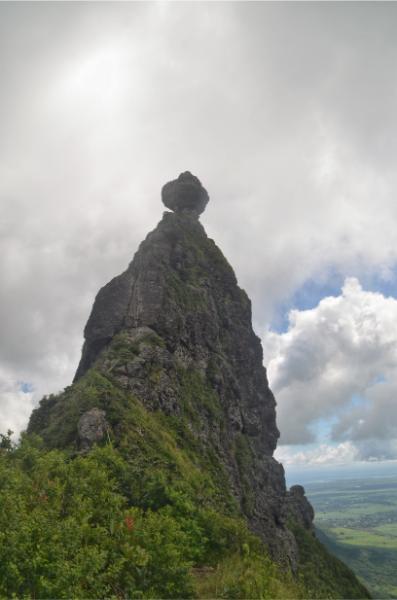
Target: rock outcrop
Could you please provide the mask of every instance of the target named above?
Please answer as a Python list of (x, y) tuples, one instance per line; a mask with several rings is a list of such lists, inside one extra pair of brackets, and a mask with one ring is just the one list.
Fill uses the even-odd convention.
[(314, 516), (314, 509), (305, 496), (305, 491), (302, 485), (293, 485), (286, 494), (285, 510), (287, 519), (292, 518), (296, 524), (310, 531), (314, 534), (314, 528), (313, 524)]
[[(161, 221), (140, 246), (133, 260), (125, 272), (113, 279), (99, 291), (85, 329), (85, 341), (81, 359), (75, 378), (75, 386), (93, 369), (120, 389), (138, 399), (146, 410), (170, 416), (187, 427), (187, 433), (201, 454), (210, 456), (224, 476), (224, 483), (254, 532), (263, 539), (276, 559), (296, 567), (298, 550), (295, 538), (288, 527), (288, 519), (296, 517), (303, 526), (310, 529), (314, 514), (301, 489), (286, 491), (283, 467), (273, 457), (279, 435), (276, 424), (275, 401), (268, 385), (260, 341), (252, 329), (250, 300), (238, 284), (233, 270), (213, 241), (208, 238), (198, 218), (208, 202), (208, 195), (197, 178), (187, 172), (163, 187), (162, 201), (175, 212), (165, 212)], [(73, 443), (74, 427), (77, 447), (83, 439), (85, 446), (103, 435), (105, 418), (109, 420), (116, 442), (123, 425), (112, 416), (112, 396), (107, 393), (101, 407), (105, 414), (93, 413), (76, 400), (77, 394), (72, 386), (58, 402), (46, 400), (33, 414), (28, 428), (52, 440), (64, 417), (68, 405), (73, 406), (68, 414), (72, 415), (68, 443)]]
[(80, 448), (82, 452), (88, 451), (92, 447), (94, 443), (99, 443), (104, 439), (107, 432), (108, 426), (105, 415), (105, 411), (99, 409), (95, 407), (81, 415), (77, 425)]
[(209, 199), (208, 193), (203, 187), (199, 179), (187, 171), (179, 175), (177, 179), (164, 185), (162, 189), (162, 200), (165, 206), (175, 212), (179, 213), (183, 212), (192, 214), (198, 216), (204, 211)]

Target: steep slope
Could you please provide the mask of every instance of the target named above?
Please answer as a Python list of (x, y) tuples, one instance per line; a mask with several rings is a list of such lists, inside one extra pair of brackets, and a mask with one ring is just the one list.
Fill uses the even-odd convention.
[[(31, 416), (28, 432), (40, 434), (48, 447), (68, 448), (75, 452), (87, 452), (94, 442), (112, 442), (131, 464), (131, 480), (125, 493), (133, 505), (152, 508), (172, 500), (167, 495), (170, 485), (204, 505), (231, 516), (242, 515), (265, 544), (276, 561), (295, 572), (303, 565), (297, 539), (313, 540), (313, 553), (316, 549), (312, 526), (313, 512), (300, 486), (286, 491), (283, 467), (272, 457), (279, 433), (276, 426), (274, 398), (268, 386), (260, 342), (251, 326), (251, 304), (246, 294), (238, 286), (233, 270), (213, 241), (208, 238), (198, 219), (208, 200), (208, 195), (197, 178), (186, 172), (163, 188), (163, 201), (173, 212), (166, 212), (157, 227), (141, 245), (127, 270), (104, 286), (98, 294), (85, 329), (85, 343), (74, 383), (62, 395), (45, 398)], [(348, 597), (364, 597), (365, 593), (349, 570), (346, 577), (351, 583)], [(324, 588), (334, 597), (344, 597), (336, 582), (324, 582)], [(332, 578), (334, 568), (324, 578)]]

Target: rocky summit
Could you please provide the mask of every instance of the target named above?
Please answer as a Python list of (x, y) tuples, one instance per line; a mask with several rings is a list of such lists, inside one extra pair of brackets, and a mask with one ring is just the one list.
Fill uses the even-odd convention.
[[(285, 485), (283, 467), (272, 457), (279, 435), (276, 424), (275, 401), (268, 385), (260, 341), (253, 331), (251, 323), (251, 304), (245, 292), (239, 288), (233, 270), (213, 241), (209, 239), (197, 218), (209, 198), (198, 178), (183, 172), (177, 179), (163, 186), (162, 196), (164, 204), (176, 212), (165, 212), (157, 228), (143, 242), (127, 270), (104, 286), (98, 294), (85, 330), (85, 344), (75, 380), (79, 379), (93, 365), (103, 374), (111, 372), (118, 385), (132, 393), (151, 411), (161, 410), (168, 415), (183, 417), (193, 412), (192, 429), (202, 444), (212, 450), (225, 470), (231, 491), (254, 530), (267, 541), (275, 555), (287, 554), (295, 564), (296, 551), (294, 538), (284, 525)], [(193, 395), (188, 401), (184, 388), (187, 377), (206, 392), (207, 400), (201, 403)], [(136, 352), (122, 359), (113, 352), (114, 339)]]
[[(210, 197), (197, 177), (186, 171), (162, 188), (162, 199), (167, 209), (158, 225), (141, 244), (128, 268), (101, 289), (96, 298), (84, 332), (85, 342), (73, 385), (57, 396), (45, 397), (31, 416), (28, 432), (40, 434), (48, 447), (68, 448), (77, 455), (87, 453), (96, 444), (111, 442), (125, 457), (136, 477), (129, 493), (130, 502), (149, 507), (154, 473), (169, 486), (188, 486), (196, 502), (214, 507), (219, 513), (242, 516), (252, 532), (261, 539), (276, 562), (294, 573), (307, 572), (307, 565), (318, 558), (313, 522), (313, 511), (300, 485), (286, 490), (283, 467), (273, 457), (279, 435), (276, 423), (275, 400), (268, 384), (260, 341), (252, 329), (250, 300), (238, 284), (233, 270), (213, 240), (209, 239), (199, 219)], [(347, 597), (364, 597), (363, 589), (342, 563), (338, 563), (349, 583)], [(324, 555), (320, 569), (325, 581), (334, 568), (334, 560), (320, 547)], [(324, 591), (331, 597), (344, 597), (340, 589), (332, 596), (333, 581)], [(301, 550), (313, 545), (313, 557)]]
[(162, 189), (162, 200), (165, 206), (175, 212), (189, 212), (197, 216), (203, 212), (209, 200), (208, 194), (201, 184), (198, 178), (187, 171), (179, 175), (178, 179), (165, 184)]

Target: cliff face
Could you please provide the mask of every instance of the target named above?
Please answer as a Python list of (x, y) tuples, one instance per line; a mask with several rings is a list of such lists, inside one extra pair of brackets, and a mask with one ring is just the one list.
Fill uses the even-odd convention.
[[(126, 272), (114, 279), (99, 292), (85, 330), (86, 340), (81, 361), (76, 376), (77, 381), (93, 364), (102, 373), (110, 372), (119, 385), (134, 394), (150, 410), (160, 410), (169, 415), (182, 416), (191, 413), (193, 430), (202, 443), (211, 447), (226, 468), (234, 494), (254, 529), (277, 546), (279, 537), (285, 535), (282, 525), (282, 510), (285, 487), (283, 469), (272, 457), (279, 433), (276, 426), (274, 398), (268, 386), (260, 342), (252, 330), (250, 300), (238, 286), (232, 269), (212, 240), (208, 239), (201, 224), (189, 214), (165, 213), (157, 228), (144, 241)], [(202, 404), (193, 396), (187, 401), (185, 389), (187, 378), (208, 391), (208, 401)], [(128, 352), (123, 359), (119, 354), (120, 345)], [(116, 341), (117, 351), (110, 343)]]
[[(143, 468), (141, 459), (147, 449), (138, 436), (150, 438), (143, 426), (137, 427), (133, 417), (126, 416), (131, 398), (152, 415), (160, 415), (158, 435), (163, 436), (164, 419), (176, 434), (177, 444), (197, 468), (210, 470), (216, 497), (229, 499), (246, 519), (252, 531), (259, 535), (279, 562), (297, 568), (299, 554), (296, 538), (287, 525), (291, 518), (311, 535), (313, 512), (301, 489), (286, 491), (283, 467), (272, 457), (279, 434), (276, 424), (275, 401), (268, 385), (260, 341), (253, 331), (251, 321), (251, 304), (245, 292), (239, 288), (233, 270), (213, 241), (208, 238), (198, 219), (208, 200), (208, 195), (198, 180), (188, 172), (163, 188), (163, 202), (176, 212), (165, 212), (156, 229), (147, 236), (126, 271), (112, 280), (99, 291), (85, 329), (85, 342), (74, 384), (60, 396), (44, 399), (31, 418), (28, 431), (41, 434), (48, 445), (70, 447), (83, 452), (94, 442), (109, 436), (138, 462), (142, 479), (158, 459), (148, 458)], [(163, 468), (171, 473), (180, 467), (168, 457)], [(96, 392), (85, 383), (93, 374), (97, 377)], [(138, 440), (131, 445), (132, 435)]]

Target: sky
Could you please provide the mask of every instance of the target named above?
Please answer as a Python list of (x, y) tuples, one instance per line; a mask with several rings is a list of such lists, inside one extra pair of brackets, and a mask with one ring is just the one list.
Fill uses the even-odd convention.
[(0, 431), (23, 431), (31, 411), (44, 394), (56, 392), (70, 384), (79, 360), (84, 326), (98, 289), (127, 266), (140, 242), (162, 217), (161, 185), (188, 169), (200, 178), (211, 198), (201, 220), (235, 269), (239, 282), (252, 299), (255, 330), (262, 340), (270, 384), (276, 396), (280, 444), (275, 455), (288, 467), (384, 462), (397, 459), (397, 171), (397, 74), (397, 3), (258, 2), (48, 3), (0, 2), (0, 271), (2, 283), (0, 297)]

